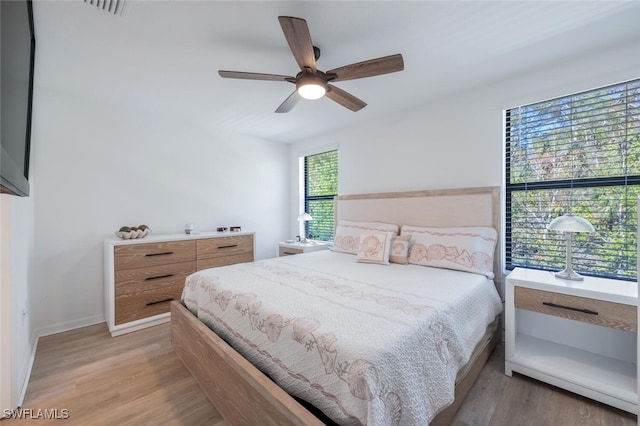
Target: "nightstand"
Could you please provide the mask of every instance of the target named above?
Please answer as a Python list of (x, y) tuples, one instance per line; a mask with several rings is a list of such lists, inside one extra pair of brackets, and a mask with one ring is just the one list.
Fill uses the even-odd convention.
[(278, 244), (278, 255), (279, 257), (283, 256), (299, 254), (325, 250), (329, 248), (328, 242), (321, 241), (308, 242), (304, 243), (300, 242), (282, 242)]
[(633, 413), (638, 414), (638, 398), (637, 303), (638, 299), (637, 282), (587, 277), (582, 281), (570, 281), (556, 278), (552, 272), (517, 268), (506, 278), (505, 339), (505, 374), (511, 376), (514, 371)]

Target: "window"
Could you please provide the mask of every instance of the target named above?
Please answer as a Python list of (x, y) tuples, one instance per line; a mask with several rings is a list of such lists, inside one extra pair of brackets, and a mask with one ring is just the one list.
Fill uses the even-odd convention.
[(640, 80), (628, 82), (507, 110), (505, 119), (506, 127), (506, 192), (506, 265), (508, 269), (520, 266), (539, 269), (560, 270), (565, 266), (565, 248), (563, 234), (545, 229), (552, 219), (566, 213), (572, 213), (584, 217), (592, 223), (597, 231), (593, 234), (576, 233), (573, 248), (574, 267), (582, 274), (636, 280), (636, 260), (637, 204), (640, 193)]
[(314, 220), (305, 223), (305, 237), (311, 239), (325, 241), (332, 241), (334, 234), (334, 206), (333, 199), (338, 193), (338, 150), (334, 150), (304, 157), (304, 211), (310, 214)]

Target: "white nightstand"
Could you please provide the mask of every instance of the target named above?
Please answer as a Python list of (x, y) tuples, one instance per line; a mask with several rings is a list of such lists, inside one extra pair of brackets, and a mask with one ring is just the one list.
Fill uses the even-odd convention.
[(638, 396), (637, 305), (638, 299), (637, 282), (631, 282), (590, 277), (585, 277), (584, 281), (569, 281), (556, 278), (552, 272), (516, 268), (506, 279), (505, 351), (505, 374), (511, 376), (514, 371), (633, 413), (638, 414)]
[(278, 256), (284, 256), (305, 253), (313, 252), (323, 250), (327, 250), (329, 247), (329, 243), (322, 241), (312, 242), (308, 242), (304, 243), (300, 242), (282, 242), (278, 244)]

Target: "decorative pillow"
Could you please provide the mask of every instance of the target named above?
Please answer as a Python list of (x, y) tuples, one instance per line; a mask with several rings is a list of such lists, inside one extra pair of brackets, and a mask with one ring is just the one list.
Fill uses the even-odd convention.
[(433, 228), (403, 225), (402, 230), (402, 235), (411, 235), (408, 262), (412, 264), (452, 269), (482, 274), (491, 279), (494, 279), (493, 266), (493, 260), (494, 252), (497, 241), (497, 232), (494, 228), (488, 227)]
[(389, 259), (390, 262), (402, 264), (408, 264), (408, 257), (409, 243), (411, 239), (411, 235), (404, 235), (402, 236), (396, 236), (392, 238)]
[(391, 233), (394, 235), (398, 235), (398, 226), (396, 225), (377, 222), (362, 222), (343, 220), (339, 220), (336, 229), (334, 241), (333, 251), (353, 254), (357, 254), (359, 250), (359, 237), (362, 232), (374, 232)]
[(393, 234), (389, 232), (385, 233), (376, 233), (362, 232), (359, 238), (360, 242), (359, 246), (360, 246), (357, 256), (357, 262), (384, 264), (389, 265), (389, 256), (391, 241), (393, 237)]

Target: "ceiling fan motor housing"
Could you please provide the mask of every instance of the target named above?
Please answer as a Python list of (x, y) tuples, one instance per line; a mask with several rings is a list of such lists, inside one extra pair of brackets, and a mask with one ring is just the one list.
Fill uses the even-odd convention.
[[(326, 81), (327, 77), (323, 72), (319, 71), (315, 72), (309, 69), (305, 69), (296, 76), (296, 89), (300, 95), (307, 99), (317, 99), (323, 96), (329, 89)], [(315, 90), (312, 95), (305, 95), (305, 91), (308, 93), (310, 86), (315, 86)], [(317, 93), (317, 95), (313, 94)]]

